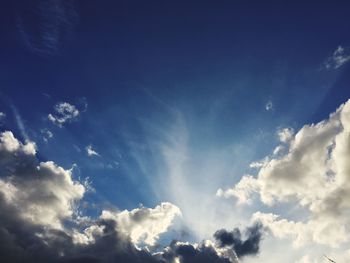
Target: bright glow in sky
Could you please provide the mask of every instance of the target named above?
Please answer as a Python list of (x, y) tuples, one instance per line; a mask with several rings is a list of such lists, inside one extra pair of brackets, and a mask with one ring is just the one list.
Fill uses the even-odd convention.
[(0, 255), (4, 262), (185, 263), (265, 263), (278, 262), (297, 263), (346, 262), (350, 260), (350, 99), (350, 68), (349, 3), (329, 1), (315, 4), (230, 1), (124, 1), (37, 0), (33, 1), (5, 1), (0, 11), (1, 15), (0, 112)]

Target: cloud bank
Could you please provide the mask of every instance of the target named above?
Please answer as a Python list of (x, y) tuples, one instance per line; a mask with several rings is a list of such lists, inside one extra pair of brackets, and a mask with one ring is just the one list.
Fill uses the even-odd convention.
[[(85, 184), (73, 179), (72, 169), (67, 170), (51, 161), (40, 162), (36, 156), (37, 152), (36, 144), (30, 141), (23, 143), (16, 139), (11, 131), (0, 132), (0, 162), (1, 166), (0, 187), (0, 253), (4, 262), (76, 262), (111, 262), (174, 263), (216, 262), (220, 263), (238, 262), (238, 258), (247, 255), (255, 255), (259, 250), (262, 232), (260, 227), (254, 226), (245, 231), (245, 240), (241, 236), (240, 231), (236, 228), (232, 233), (222, 229), (214, 235), (214, 241), (206, 240), (200, 243), (185, 243), (173, 240), (168, 247), (155, 249), (160, 236), (170, 228), (174, 219), (181, 216), (181, 210), (173, 204), (164, 202), (154, 208), (139, 207), (130, 211), (126, 210), (122, 211), (106, 209), (102, 210), (101, 215), (96, 218), (82, 216), (79, 205), (87, 190)], [(232, 236), (234, 242), (223, 242), (224, 234)]]
[(257, 175), (245, 175), (233, 188), (225, 190), (219, 189), (218, 195), (226, 198), (233, 197), (237, 199), (240, 204), (245, 203), (250, 204), (255, 201), (256, 196), (266, 206), (272, 208), (277, 204), (288, 204), (294, 206), (298, 209), (303, 209), (307, 212), (303, 218), (291, 220), (275, 213), (257, 212), (253, 215), (253, 219), (257, 219), (270, 228), (271, 232), (278, 238), (293, 238), (295, 246), (302, 246), (308, 244), (321, 244), (336, 247), (349, 241), (350, 186), (350, 100), (341, 106), (325, 120), (315, 124), (306, 125), (294, 134), (291, 129), (283, 130), (278, 133), (280, 140), (280, 146), (284, 148), (279, 153), (267, 157), (260, 162), (260, 166), (256, 166), (258, 170)]

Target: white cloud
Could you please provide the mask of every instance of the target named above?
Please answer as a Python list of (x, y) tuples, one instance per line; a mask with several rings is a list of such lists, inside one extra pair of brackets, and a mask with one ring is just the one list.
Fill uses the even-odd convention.
[(4, 197), (8, 205), (14, 208), (19, 217), (33, 224), (53, 227), (61, 230), (62, 226), (61, 220), (72, 216), (74, 208), (73, 202), (81, 199), (85, 191), (84, 185), (72, 180), (71, 174), (71, 170), (66, 170), (50, 161), (38, 163), (35, 157), (36, 151), (36, 145), (32, 142), (28, 142), (24, 144), (17, 140), (9, 130), (0, 134), (0, 156), (3, 172), (0, 182), (0, 192)]
[(27, 141), (25, 145), (20, 142), (14, 137), (13, 133), (9, 131), (6, 131), (0, 134), (0, 150), (1, 154), (9, 153), (16, 154), (20, 153), (28, 155), (35, 155), (36, 153), (36, 146), (34, 142), (28, 141)]
[(62, 102), (57, 104), (54, 106), (54, 113), (48, 115), (48, 119), (53, 123), (61, 127), (67, 122), (70, 122), (75, 120), (79, 115), (80, 114), (78, 109), (73, 105), (69, 103), (66, 102)]
[(317, 263), (319, 262), (315, 259), (310, 259), (312, 258), (308, 255), (306, 255), (304, 256), (295, 262), (296, 263)]
[(336, 50), (333, 53), (324, 63), (325, 68), (328, 69), (337, 69), (344, 65), (345, 64), (350, 60), (350, 54), (348, 48), (345, 48), (341, 46), (338, 46)]
[[(17, 217), (31, 224), (56, 229), (65, 230), (64, 224), (65, 220), (73, 220), (78, 216), (76, 206), (90, 186), (83, 182), (73, 181), (72, 176), (73, 169), (66, 170), (51, 161), (43, 162), (38, 162), (36, 158), (36, 148), (33, 142), (22, 143), (14, 137), (13, 132), (7, 131), (0, 134), (0, 163), (2, 167), (2, 173), (0, 179), (0, 195), (7, 206), (13, 210)], [(154, 245), (161, 234), (167, 231), (176, 217), (181, 216), (181, 212), (178, 207), (170, 203), (162, 203), (154, 208), (141, 207), (136, 209), (120, 211), (103, 210), (98, 220), (111, 220), (115, 222), (116, 233), (124, 235), (126, 239), (130, 238), (135, 245)], [(103, 232), (103, 227), (88, 219), (86, 228), (82, 233), (74, 228), (66, 234), (71, 234), (75, 243), (87, 244), (93, 243), (96, 237)]]
[(280, 135), (280, 140), (287, 149), (285, 153), (268, 157), (261, 165), (256, 176), (245, 175), (232, 189), (220, 190), (220, 196), (227, 197), (234, 196), (240, 202), (251, 202), (252, 193), (257, 193), (264, 204), (271, 207), (277, 203), (287, 203), (306, 210), (308, 215), (298, 221), (292, 221), (275, 214), (256, 213), (255, 217), (263, 221), (271, 230), (276, 237), (289, 237), (294, 239), (295, 246), (300, 246), (311, 243), (325, 244), (331, 246), (338, 246), (348, 241), (350, 232), (350, 221), (349, 217), (350, 211), (350, 135), (350, 100), (339, 107), (335, 113), (331, 114), (329, 118), (317, 124), (306, 125), (293, 135), (285, 130)]
[[(175, 219), (182, 215), (180, 209), (171, 203), (165, 202), (153, 208), (140, 207), (136, 209), (120, 211), (104, 210), (97, 219), (82, 216), (78, 208), (78, 202), (82, 200), (84, 193), (89, 189), (89, 182), (83, 183), (73, 180), (72, 175), (73, 168), (68, 171), (51, 161), (39, 162), (36, 156), (36, 148), (34, 143), (29, 141), (23, 143), (16, 139), (11, 131), (0, 133), (0, 162), (1, 166), (0, 187), (0, 203), (1, 241), (0, 251), (4, 252), (6, 261), (26, 260), (31, 262), (68, 261), (75, 259), (82, 261), (89, 259), (95, 259), (101, 262), (109, 262), (111, 259), (124, 262), (126, 258), (128, 262), (175, 262), (186, 262), (194, 258), (185, 251), (192, 250), (196, 253), (194, 261), (208, 262), (207, 259), (214, 258), (216, 262), (238, 262), (236, 253), (233, 246), (223, 247), (209, 240), (205, 240), (199, 244), (173, 242), (165, 249), (161, 248), (157, 255), (151, 253), (148, 246), (155, 246), (161, 235), (166, 232), (173, 224)], [(260, 241), (260, 233), (257, 241), (254, 231), (253, 235), (255, 246), (251, 249), (240, 251), (242, 256), (256, 254)], [(242, 241), (240, 235), (236, 237), (238, 243), (246, 242), (250, 237)]]
[(282, 128), (284, 129), (279, 129), (277, 133), (277, 134), (279, 138), (280, 142), (286, 143), (290, 141), (293, 137), (294, 133), (294, 130), (291, 128)]
[(272, 101), (270, 99), (265, 105), (265, 110), (268, 111), (273, 110), (273, 106), (274, 106)]
[(101, 218), (104, 219), (114, 220), (117, 224), (118, 228), (121, 232), (127, 236), (130, 236), (132, 242), (136, 245), (144, 243), (153, 246), (158, 239), (160, 234), (165, 233), (171, 224), (175, 217), (181, 216), (181, 212), (179, 208), (174, 205), (170, 203), (161, 203), (161, 204), (152, 209), (143, 207), (131, 210), (131, 211), (126, 210), (119, 212), (114, 212), (106, 210), (102, 212)]
[(247, 204), (251, 204), (252, 202), (251, 195), (252, 193), (257, 191), (259, 188), (258, 181), (253, 177), (249, 175), (245, 176), (236, 184), (234, 188), (224, 191), (221, 189), (218, 190), (216, 194), (219, 197), (223, 197), (227, 198), (233, 196), (237, 198), (238, 202), (238, 204), (243, 204), (243, 203)]
[(85, 149), (88, 156), (99, 156), (99, 155), (92, 147), (92, 145), (87, 145)]

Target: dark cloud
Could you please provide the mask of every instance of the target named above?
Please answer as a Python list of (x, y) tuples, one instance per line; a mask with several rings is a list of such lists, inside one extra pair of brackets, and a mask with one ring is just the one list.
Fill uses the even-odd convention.
[(191, 244), (180, 243), (173, 241), (167, 249), (163, 255), (163, 258), (168, 262), (174, 262), (174, 259), (177, 258), (179, 259), (181, 263), (228, 263), (232, 262), (228, 258), (220, 256), (217, 252), (213, 246), (201, 244), (196, 247)]
[(227, 247), (229, 246), (233, 248), (238, 258), (248, 255), (253, 255), (258, 253), (260, 244), (262, 237), (262, 225), (259, 223), (255, 223), (252, 227), (248, 227), (245, 232), (246, 239), (244, 240), (242, 239), (242, 235), (241, 231), (237, 228), (230, 232), (224, 229), (219, 230), (214, 234), (214, 238), (218, 241), (219, 247)]

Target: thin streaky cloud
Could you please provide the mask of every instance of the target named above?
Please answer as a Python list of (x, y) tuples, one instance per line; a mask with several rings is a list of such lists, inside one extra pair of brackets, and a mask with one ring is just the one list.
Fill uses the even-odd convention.
[(341, 46), (338, 46), (331, 56), (325, 60), (324, 65), (325, 69), (329, 70), (332, 69), (338, 69), (343, 66), (350, 61), (350, 55), (349, 48)]

